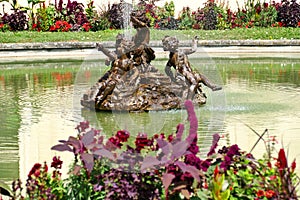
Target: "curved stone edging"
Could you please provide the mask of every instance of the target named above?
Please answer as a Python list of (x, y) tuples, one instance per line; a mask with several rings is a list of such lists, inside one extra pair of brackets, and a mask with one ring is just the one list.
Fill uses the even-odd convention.
[[(281, 57), (300, 58), (300, 40), (200, 40), (198, 43), (198, 51), (190, 56), (193, 57), (203, 56), (203, 53), (210, 57), (267, 57)], [(66, 58), (69, 59), (106, 59), (105, 55), (96, 50), (96, 42), (48, 42), (46, 43), (0, 43), (0, 60), (2, 63), (9, 62), (16, 60), (24, 60), (28, 61), (33, 60), (62, 59)], [(168, 54), (163, 51), (161, 41), (151, 41), (150, 46), (155, 50), (156, 58), (168, 58)], [(101, 42), (105, 47), (113, 50), (115, 43), (114, 41)], [(191, 45), (191, 41), (180, 41), (180, 47), (188, 47)]]
[[(47, 42), (45, 43), (0, 43), (0, 51), (10, 50), (36, 50), (41, 49), (39, 50), (56, 49), (88, 49), (95, 48), (95, 42)], [(201, 40), (198, 42), (198, 46), (211, 47), (216, 47), (237, 46), (300, 46), (300, 40)], [(161, 41), (151, 41), (149, 46), (156, 47), (162, 47)], [(105, 47), (112, 48), (114, 47), (114, 41), (107, 41), (103, 43)], [(191, 41), (181, 41), (179, 46), (190, 46)]]

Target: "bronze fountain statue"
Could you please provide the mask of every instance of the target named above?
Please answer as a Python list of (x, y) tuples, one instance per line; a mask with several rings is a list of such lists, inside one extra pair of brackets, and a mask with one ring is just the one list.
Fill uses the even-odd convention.
[[(193, 47), (188, 49), (178, 49), (178, 38), (166, 36), (163, 40), (163, 49), (170, 52), (168, 61), (165, 70), (166, 74), (162, 73), (150, 63), (155, 59), (155, 51), (149, 46), (150, 36), (149, 25), (150, 21), (146, 16), (144, 10), (138, 10), (131, 13), (130, 18), (134, 28), (136, 29), (136, 33), (131, 40), (126, 39), (123, 34), (118, 34), (116, 38), (115, 51), (110, 51), (101, 44), (97, 43), (96, 47), (108, 57), (104, 63), (111, 66), (110, 70), (105, 73), (83, 96), (81, 103), (84, 107), (97, 110), (112, 110), (129, 111), (133, 112), (138, 111), (163, 110), (182, 108), (183, 104), (186, 99), (191, 99), (195, 103), (201, 105), (206, 103), (206, 97), (201, 88), (201, 82), (214, 91), (222, 88), (213, 84), (203, 75), (193, 71), (188, 60), (187, 55), (195, 52), (197, 48), (197, 36), (193, 41)], [(171, 69), (173, 67), (176, 71), (174, 76)]]

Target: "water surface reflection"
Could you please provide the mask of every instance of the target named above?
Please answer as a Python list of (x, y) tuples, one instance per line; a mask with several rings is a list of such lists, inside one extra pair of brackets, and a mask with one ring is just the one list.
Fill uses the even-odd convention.
[[(59, 139), (65, 139), (72, 134), (76, 134), (75, 127), (81, 120), (89, 120), (94, 127), (101, 129), (103, 133), (110, 135), (121, 128), (129, 129), (132, 135), (142, 132), (153, 134), (157, 132), (163, 132), (167, 133), (174, 132), (177, 124), (184, 122), (188, 128), (186, 112), (182, 110), (177, 110), (161, 112), (139, 113), (96, 113), (82, 108), (79, 104), (79, 100), (83, 92), (95, 82), (99, 75), (104, 73), (107, 68), (99, 68), (99, 61), (74, 62), (70, 61), (55, 61), (46, 63), (0, 64), (0, 118), (1, 122), (0, 143), (0, 178), (9, 181), (20, 176), (24, 180), (32, 165), (36, 162), (51, 161), (52, 156), (59, 155), (66, 161), (71, 161), (72, 157), (68, 154), (63, 154), (50, 151), (50, 147), (56, 144)], [(257, 139), (257, 137), (248, 126), (261, 133), (267, 128), (270, 135), (276, 135), (280, 143), (289, 147), (289, 158), (299, 157), (300, 149), (296, 147), (300, 141), (300, 106), (298, 102), (300, 91), (300, 59), (223, 59), (216, 59), (212, 60), (193, 60), (192, 63), (201, 63), (199, 67), (215, 80), (213, 74), (217, 72), (220, 78), (217, 82), (222, 81), (225, 89), (221, 92), (212, 92), (205, 89), (208, 99), (207, 104), (196, 109), (199, 120), (199, 136), (203, 154), (209, 146), (212, 134), (219, 133), (224, 137), (222, 143), (236, 143), (246, 150), (250, 150)], [(261, 142), (254, 151), (259, 155), (264, 150), (264, 146)], [(163, 66), (164, 60), (158, 60), (157, 65)], [(66, 164), (64, 170), (68, 170)]]

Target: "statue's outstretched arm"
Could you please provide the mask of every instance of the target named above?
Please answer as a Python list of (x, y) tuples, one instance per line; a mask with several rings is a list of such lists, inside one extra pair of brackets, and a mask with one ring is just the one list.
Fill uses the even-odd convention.
[(131, 16), (131, 18), (132, 22), (136, 23), (143, 27), (147, 27), (148, 28), (147, 24), (141, 21), (134, 16)]
[(117, 55), (113, 52), (110, 51), (101, 44), (99, 43), (97, 43), (96, 46), (98, 50), (98, 51), (102, 51), (109, 59), (111, 61), (115, 60), (117, 59)]
[(195, 36), (193, 40), (192, 41), (192, 47), (191, 48), (183, 49), (184, 54), (188, 55), (193, 53), (197, 51), (198, 36)]

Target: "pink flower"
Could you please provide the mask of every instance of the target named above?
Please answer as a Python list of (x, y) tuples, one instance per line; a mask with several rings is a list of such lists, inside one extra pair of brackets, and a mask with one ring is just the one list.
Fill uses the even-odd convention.
[(271, 177), (270, 175), (270, 180), (274, 180), (278, 177), (276, 175), (272, 175)]

